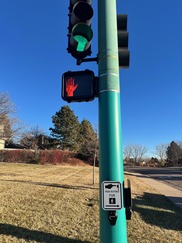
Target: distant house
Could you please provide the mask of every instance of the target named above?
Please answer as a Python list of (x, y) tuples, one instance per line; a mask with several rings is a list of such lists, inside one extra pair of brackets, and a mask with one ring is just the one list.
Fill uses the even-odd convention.
[(141, 166), (146, 166), (148, 164), (144, 161), (142, 161), (138, 164)]
[(0, 150), (4, 149), (5, 145), (5, 140), (6, 138), (4, 136), (4, 126), (2, 123), (0, 126)]
[[(32, 150), (38, 149), (42, 150), (47, 149), (57, 149), (58, 147), (58, 141), (48, 136), (41, 134), (40, 135), (33, 137), (26, 137), (25, 140), (20, 141), (20, 144), (12, 143), (5, 144), (5, 148), (18, 149), (34, 149)], [(3, 146), (2, 150), (4, 148)]]
[(0, 140), (0, 150), (3, 150), (5, 146), (5, 140), (1, 139)]
[(55, 139), (52, 138), (48, 136), (41, 134), (36, 137), (34, 139), (32, 143), (32, 147), (34, 148), (37, 147), (39, 149), (55, 149), (57, 145), (57, 143), (55, 143)]

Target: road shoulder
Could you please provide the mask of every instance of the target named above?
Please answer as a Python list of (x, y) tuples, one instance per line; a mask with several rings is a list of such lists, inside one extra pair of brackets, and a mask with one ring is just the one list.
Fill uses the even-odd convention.
[(181, 191), (167, 185), (167, 184), (157, 181), (159, 180), (151, 179), (149, 176), (140, 174), (141, 173), (125, 172), (128, 174), (134, 175), (140, 178), (143, 182), (147, 184), (153, 188), (161, 194), (165, 196), (179, 207), (182, 208), (182, 193)]

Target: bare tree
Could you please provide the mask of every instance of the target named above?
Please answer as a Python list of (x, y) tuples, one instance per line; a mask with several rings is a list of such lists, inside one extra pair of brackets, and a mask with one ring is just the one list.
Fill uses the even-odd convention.
[(18, 138), (18, 137), (20, 134), (20, 133), (24, 127), (24, 126), (20, 120), (14, 116), (15, 110), (16, 112), (15, 106), (11, 101), (9, 96), (5, 93), (0, 93), (0, 127), (1, 125), (0, 139), (3, 141), (10, 141), (15, 138), (19, 139)]
[(135, 163), (137, 163), (141, 162), (141, 161), (148, 150), (147, 147), (140, 145), (135, 144), (134, 146), (133, 144), (133, 156)]
[(132, 145), (127, 145), (124, 149), (124, 157), (126, 162), (129, 162), (132, 157)]
[(148, 148), (144, 146), (135, 144), (134, 145), (130, 144), (132, 145), (128, 145), (125, 147), (124, 154), (125, 156), (133, 159), (135, 163), (137, 163), (141, 162), (144, 156), (148, 150)]
[(96, 160), (99, 155), (99, 144), (98, 131), (96, 127), (94, 130), (94, 131), (96, 135), (94, 141), (94, 152), (93, 150), (94, 154), (94, 158), (93, 169), (93, 184), (95, 184), (95, 172)]
[(22, 136), (20, 142), (21, 145), (29, 149), (37, 149), (38, 147), (37, 142), (38, 144), (38, 142), (37, 138), (38, 140), (39, 135), (45, 135), (44, 131), (37, 126), (32, 128), (31, 128), (27, 131), (23, 133), (22, 132)]
[(160, 144), (156, 146), (155, 149), (155, 153), (159, 158), (162, 165), (164, 165), (165, 161), (167, 157), (166, 151), (167, 151), (168, 144)]
[(14, 105), (10, 100), (9, 96), (5, 93), (0, 93), (0, 119), (5, 118), (3, 117), (7, 117), (14, 112), (15, 112), (15, 107)]

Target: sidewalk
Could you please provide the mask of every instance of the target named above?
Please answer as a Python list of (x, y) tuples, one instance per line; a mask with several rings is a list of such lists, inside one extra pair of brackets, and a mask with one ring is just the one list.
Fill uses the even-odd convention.
[(165, 196), (179, 207), (182, 208), (182, 191), (176, 189), (171, 187), (164, 183), (160, 182), (157, 180), (152, 179), (146, 175), (141, 174), (137, 173), (129, 172), (127, 170), (127, 173), (130, 173), (136, 176), (140, 176), (140, 178), (143, 182), (147, 184), (151, 187), (153, 188), (161, 194)]

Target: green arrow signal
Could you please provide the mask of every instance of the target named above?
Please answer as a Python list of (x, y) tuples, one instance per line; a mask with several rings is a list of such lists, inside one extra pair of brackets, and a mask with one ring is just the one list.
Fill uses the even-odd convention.
[(77, 42), (78, 44), (76, 50), (77, 48), (77, 51), (81, 52), (85, 51), (86, 43), (87, 45), (88, 41), (85, 37), (80, 35), (76, 35), (75, 37), (74, 35), (74, 38)]

